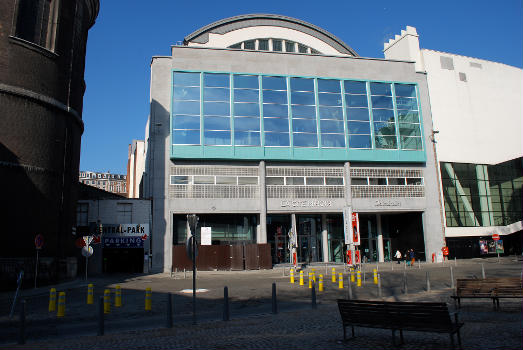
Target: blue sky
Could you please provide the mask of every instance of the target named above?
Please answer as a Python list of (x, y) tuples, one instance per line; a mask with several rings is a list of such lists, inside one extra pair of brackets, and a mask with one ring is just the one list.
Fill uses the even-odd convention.
[(143, 139), (145, 125), (149, 110), (150, 61), (152, 56), (170, 55), (170, 46), (182, 41), (185, 36), (205, 25), (224, 18), (247, 13), (273, 13), (297, 18), (321, 27), (343, 40), (361, 56), (383, 58), (383, 44), (408, 25), (416, 27), (420, 38), (420, 47), (495, 61), (519, 67), (523, 67), (523, 8), (521, 0), (476, 1), (466, 0), (414, 1), (384, 1), (380, 0), (364, 1), (339, 0), (305, 1), (276, 0), (252, 1), (220, 1), (130, 0), (126, 1), (100, 0), (101, 8), (96, 23), (89, 32), (86, 61), (85, 77), (87, 88), (84, 99), (83, 119), (86, 125), (82, 140), (80, 169), (124, 174), (126, 170), (128, 145), (134, 139)]

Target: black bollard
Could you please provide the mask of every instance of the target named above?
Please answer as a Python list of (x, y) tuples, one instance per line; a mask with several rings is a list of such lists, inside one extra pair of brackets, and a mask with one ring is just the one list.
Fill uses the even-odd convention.
[(228, 288), (226, 285), (224, 288), (224, 297), (223, 316), (223, 321), (229, 321), (229, 305), (228, 292)]
[(378, 274), (378, 295), (381, 299), (382, 295), (381, 281), (381, 277), (379, 273)]
[(317, 307), (316, 296), (315, 287), (315, 283), (313, 280), (312, 284), (311, 295), (311, 303), (312, 309), (316, 309)]
[(26, 307), (26, 303), (25, 299), (21, 301), (20, 306), (20, 324), (19, 331), (18, 344), (25, 344), (25, 317)]
[(273, 314), (277, 314), (277, 305), (276, 288), (276, 284), (274, 283), (272, 283), (272, 312)]
[(169, 291), (169, 293), (167, 293), (167, 304), (166, 309), (167, 307), (166, 322), (166, 327), (168, 328), (172, 328), (173, 324), (172, 309), (172, 295)]
[(98, 314), (98, 331), (97, 335), (99, 336), (103, 336), (104, 334), (104, 297), (100, 297), (99, 301)]

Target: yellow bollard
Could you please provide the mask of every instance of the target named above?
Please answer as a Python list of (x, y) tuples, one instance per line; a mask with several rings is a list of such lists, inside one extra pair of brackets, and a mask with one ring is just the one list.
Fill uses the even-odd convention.
[(88, 284), (87, 299), (87, 304), (93, 304), (94, 302), (94, 288), (93, 284)]
[(312, 278), (314, 282), (315, 283), (316, 283), (315, 272), (316, 271), (313, 267), (312, 272)]
[(49, 312), (53, 312), (56, 311), (56, 290), (55, 288), (51, 288), (49, 298), (49, 305), (48, 310)]
[(146, 287), (145, 300), (145, 311), (151, 311), (152, 309), (152, 292), (150, 287), (148, 287), (147, 289)]
[(312, 276), (312, 272), (309, 272), (308, 275), (308, 285), (309, 289), (312, 289), (312, 280), (313, 282)]
[(341, 273), (339, 273), (339, 277), (338, 279), (339, 285), (339, 289), (343, 289), (343, 274)]
[(294, 269), (291, 268), (290, 271), (290, 283), (293, 284), (295, 283), (294, 276)]
[(319, 292), (322, 292), (324, 290), (323, 287), (323, 276), (321, 273), (319, 276)]
[(121, 307), (122, 305), (122, 300), (121, 289), (120, 285), (116, 285), (115, 290), (115, 299), (114, 306), (117, 307)]
[(378, 278), (377, 269), (373, 269), (374, 284), (378, 284)]
[(351, 282), (355, 283), (353, 282), (355, 282), (355, 278), (354, 269), (352, 266), (350, 269), (350, 276)]
[(105, 289), (104, 292), (104, 314), (109, 314), (110, 312), (110, 301), (111, 303), (110, 289)]
[(299, 285), (302, 286), (304, 285), (303, 275), (303, 271), (301, 269), (300, 271), (300, 278)]
[(332, 282), (335, 283), (336, 281), (336, 270), (333, 266), (332, 271)]
[(357, 286), (360, 287), (361, 287), (362, 283), (361, 282), (361, 273), (359, 269), (357, 272)]
[(57, 317), (64, 317), (65, 315), (65, 292), (59, 292), (58, 301)]

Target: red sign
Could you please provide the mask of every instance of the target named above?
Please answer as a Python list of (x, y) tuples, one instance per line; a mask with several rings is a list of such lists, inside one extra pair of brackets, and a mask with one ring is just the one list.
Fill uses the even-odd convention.
[(35, 245), (36, 249), (41, 249), (43, 246), (44, 242), (44, 238), (42, 234), (37, 234), (35, 238)]
[(354, 245), (360, 245), (360, 241), (359, 224), (359, 218), (358, 213), (354, 213), (353, 211), (352, 215), (353, 241)]
[(493, 233), (492, 238), (494, 241), (498, 241), (500, 238), (499, 234), (494, 234)]
[(75, 245), (77, 248), (81, 248), (85, 246), (86, 246), (86, 244), (83, 238), (82, 237), (75, 239)]
[(347, 256), (347, 263), (348, 265), (352, 265), (352, 254), (351, 250), (347, 250), (346, 254)]
[(360, 252), (361, 251), (357, 250), (355, 252), (355, 262), (356, 264), (360, 264), (361, 263)]
[(444, 256), (448, 256), (449, 255), (449, 251), (448, 246), (447, 248), (446, 246), (442, 248), (442, 251)]

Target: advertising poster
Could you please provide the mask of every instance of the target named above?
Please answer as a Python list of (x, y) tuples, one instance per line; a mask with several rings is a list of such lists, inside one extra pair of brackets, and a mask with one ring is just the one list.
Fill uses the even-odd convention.
[(485, 255), (488, 254), (488, 244), (486, 240), (481, 240), (479, 241), (480, 253), (481, 255)]
[(504, 253), (503, 239), (502, 241), (501, 239), (495, 242), (496, 244), (496, 252), (502, 254), (500, 253)]
[(496, 245), (495, 241), (491, 240), (489, 240), (488, 243), (488, 252), (489, 254), (493, 254), (496, 253)]

